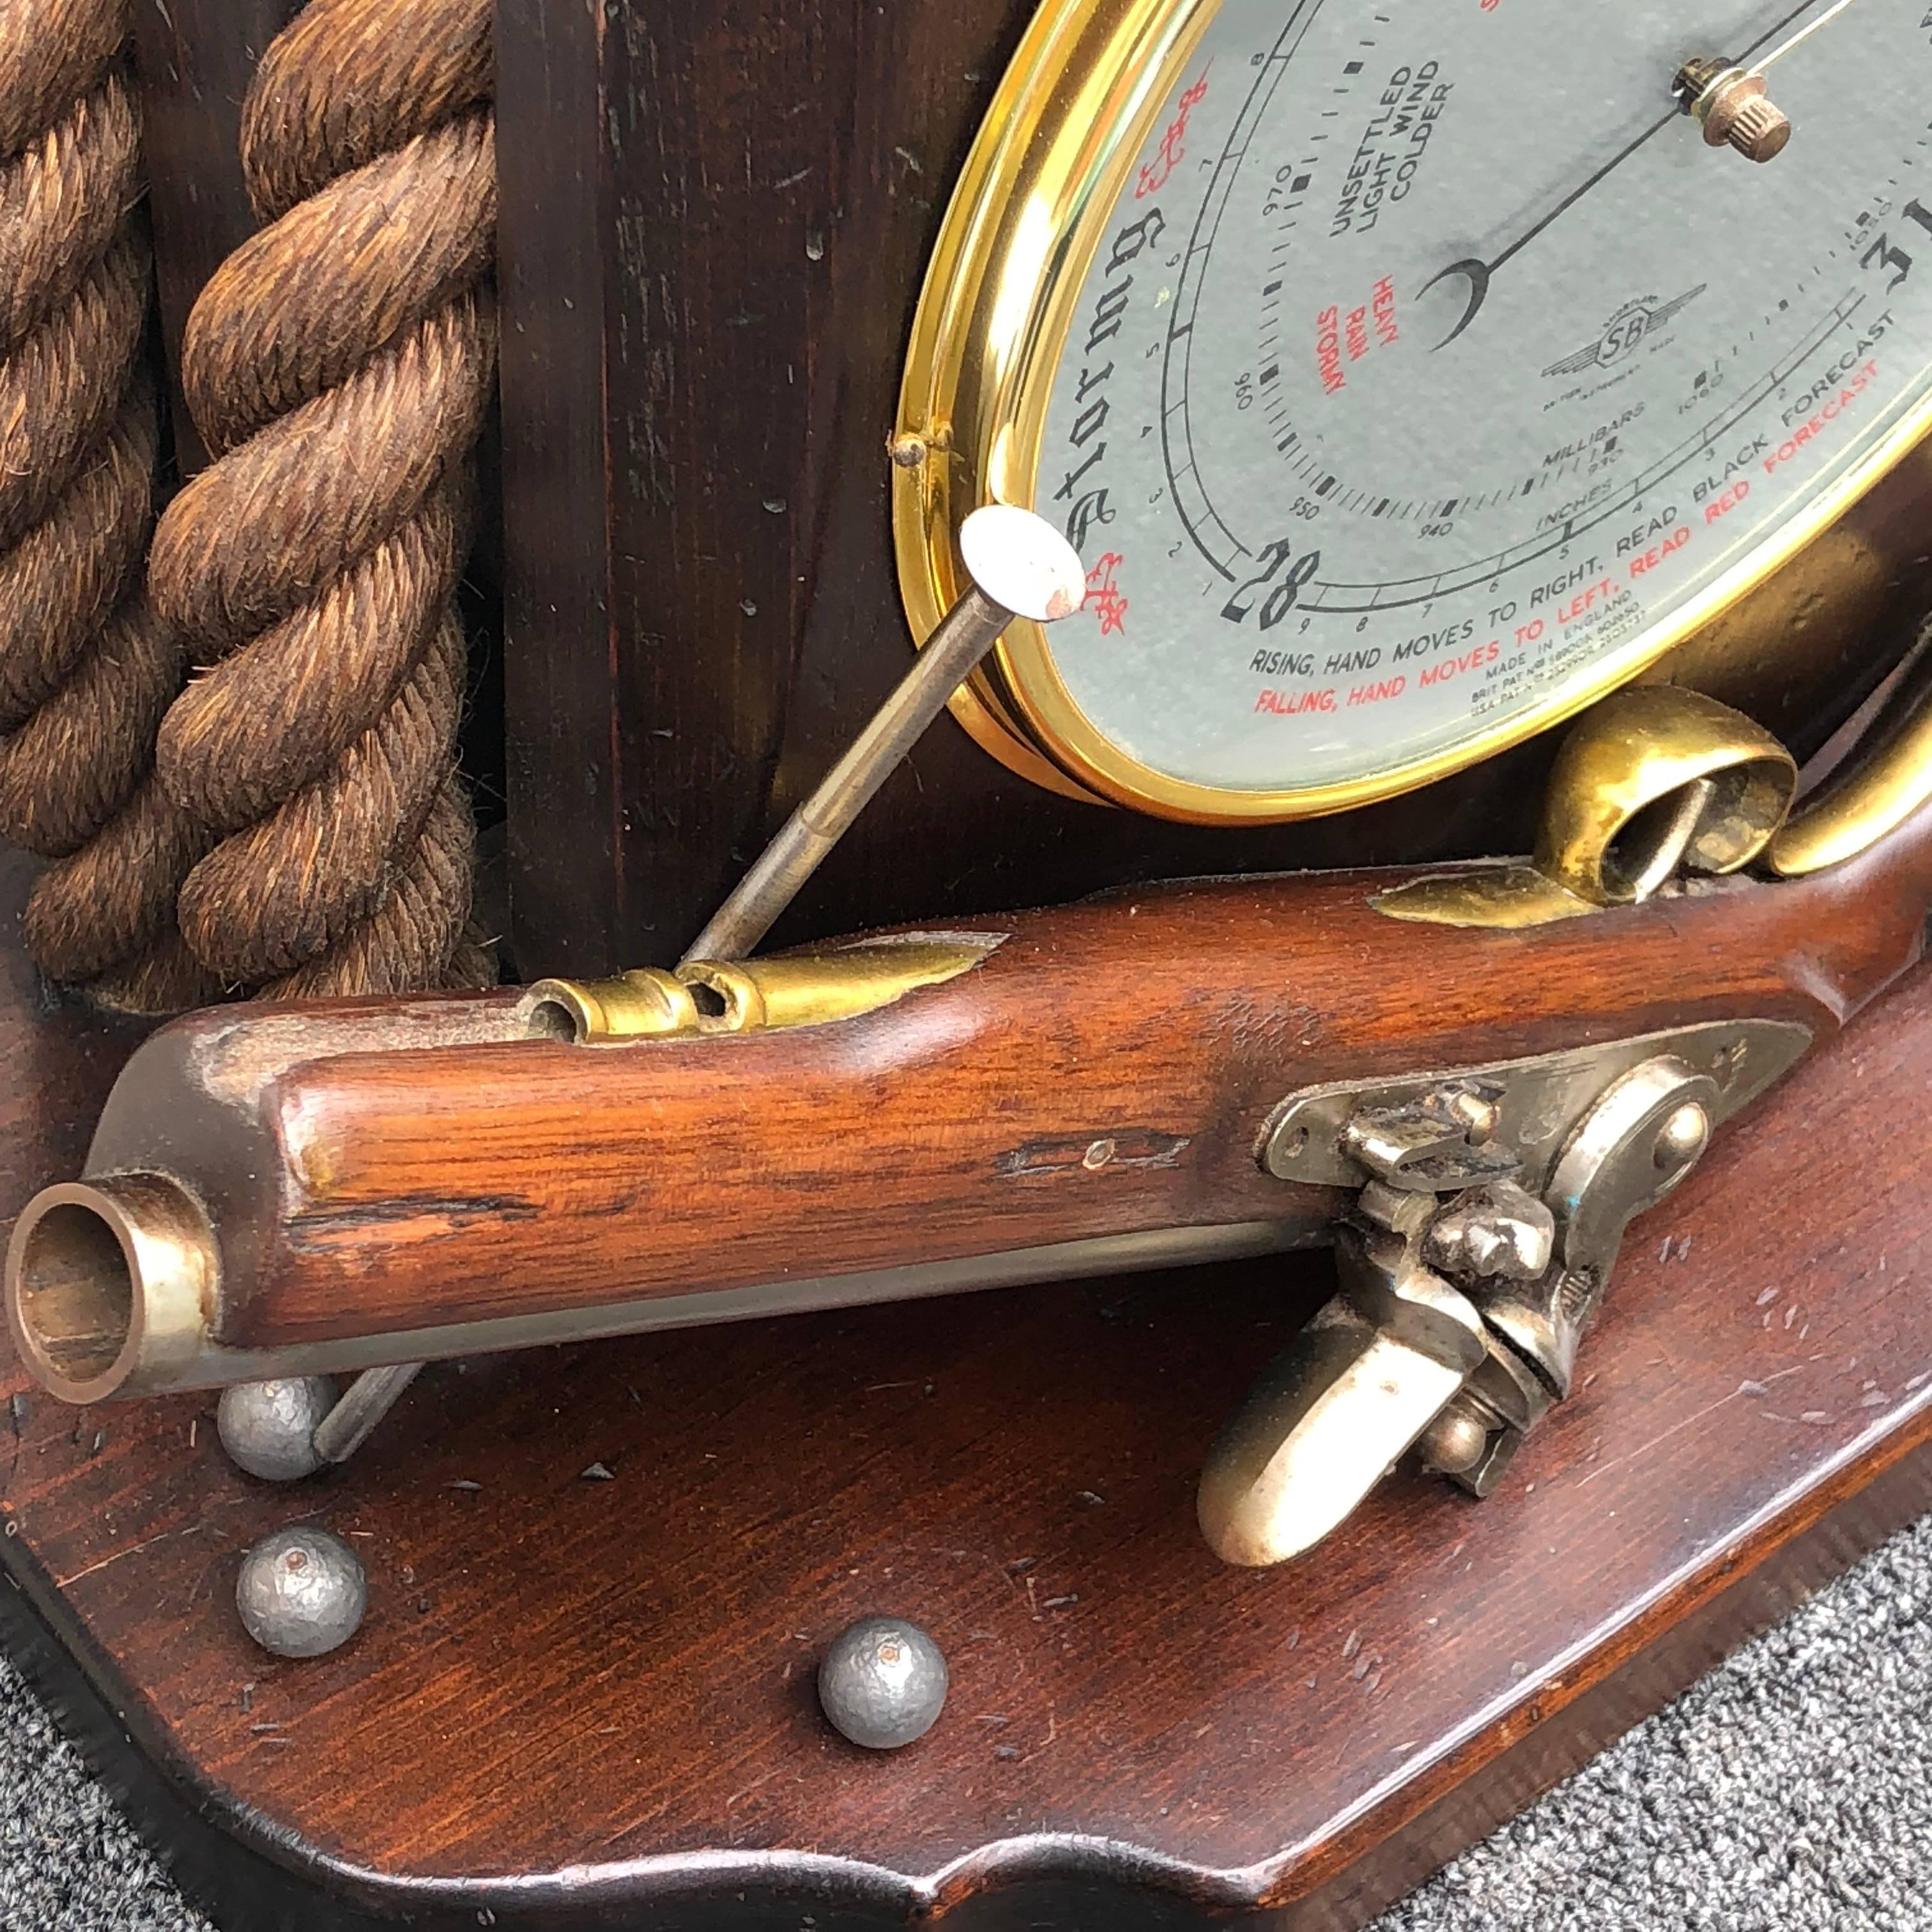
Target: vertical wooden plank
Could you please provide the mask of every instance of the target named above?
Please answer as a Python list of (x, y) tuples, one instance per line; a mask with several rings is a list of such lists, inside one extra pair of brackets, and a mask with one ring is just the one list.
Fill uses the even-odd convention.
[(840, 316), (812, 312), (807, 231), (829, 230), (841, 146), (851, 146), (850, 74), (866, 10), (816, 0), (781, 8), (766, 0), (674, 0), (622, 8), (610, 46), (612, 276), (604, 314), (610, 355), (614, 609), (619, 624), (617, 778), (627, 820), (620, 893), (632, 959), (669, 957), (685, 944), (756, 846), (771, 813), (800, 670), (794, 654), (816, 575), (826, 494), (810, 458), (818, 351)]
[(163, 338), (178, 458), (184, 476), (203, 466), (208, 459), (183, 404), (178, 376), (179, 344), (188, 314), (201, 287), (226, 255), (256, 228), (238, 155), (240, 109), (263, 49), (299, 8), (302, 0), (136, 0), (133, 16)]
[(512, 950), (525, 977), (551, 970), (601, 970), (618, 956), (625, 877), (616, 770), (617, 616), (610, 604), (610, 476), (606, 436), (604, 280), (607, 110), (602, 69), (606, 16), (598, 0), (498, 0), (499, 283), (504, 568), (504, 658)]
[[(965, 0), (942, 21), (926, 10), (731, 0), (612, 6), (499, 0), (501, 229), (512, 928), (520, 970), (592, 971), (673, 955), (910, 658), (892, 566), (884, 454), (910, 312), (949, 184), (1029, 8), (1024, 0)], [(1015, 788), (948, 724), (940, 730), (938, 787), (968, 802), (983, 788)], [(860, 838), (831, 898), (850, 905), (855, 877), (878, 883)], [(937, 890), (931, 861), (892, 870), (914, 904)]]

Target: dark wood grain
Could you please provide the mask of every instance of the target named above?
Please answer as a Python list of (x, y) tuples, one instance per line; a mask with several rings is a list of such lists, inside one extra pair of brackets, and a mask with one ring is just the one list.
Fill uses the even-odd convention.
[[(1916, 974), (1730, 1133), (1668, 1207), (1634, 1230), (1574, 1397), (1530, 1443), (1502, 1494), (1479, 1506), (1438, 1484), (1400, 1476), (1312, 1561), (1272, 1574), (1220, 1568), (1193, 1528), (1194, 1472), (1225, 1411), (1329, 1283), (1316, 1258), (808, 1318), (436, 1367), (352, 1466), (293, 1490), (239, 1477), (214, 1444), (212, 1397), (64, 1412), (8, 1370), (0, 1426), (6, 1616), (40, 1683), (226, 1924), (370, 1925), (546, 1927), (883, 1927), (941, 1914), (965, 1928), (1175, 1926), (1230, 1910), (1289, 1928), (1352, 1927), (1688, 1681), (1726, 1648), (1932, 1500), (1932, 1220), (1916, 1120), (1932, 1072), (1932, 979)], [(954, 1688), (940, 1726), (904, 1754), (867, 1756), (826, 1731), (809, 1690), (818, 1652), (848, 1619), (884, 1609), (923, 1619), (949, 1652)], [(314, 1664), (275, 1664), (248, 1647), (230, 1604), (242, 1549), (298, 1516), (350, 1537), (371, 1575), (370, 1621), (346, 1650)], [(8, 1065), (34, 1069), (7, 1102), (4, 1208), (68, 1162), (117, 1044), (44, 1004), (10, 966), (0, 1024)]]
[[(953, 182), (1034, 0), (651, 0), (601, 8), (499, 0), (502, 352), (512, 940), (520, 977), (670, 962), (911, 660), (890, 546), (886, 442), (917, 292)], [(778, 944), (881, 923), (1064, 900), (1128, 880), (1282, 868), (1356, 866), (1527, 849), (1550, 747), (1544, 741), (1410, 796), (1340, 817), (1256, 832), (1181, 827), (1051, 796), (1008, 774), (947, 718), (938, 722), (799, 902)], [(1808, 749), (1870, 686), (1898, 633), (1924, 609), (1925, 461), (1910, 461), (1798, 566), (1681, 650), (1662, 672), (1712, 691)]]
[(0, 1010), (6, 1029), (0, 1057), (8, 1073), (0, 1088), (0, 1216), (10, 1221), (50, 1173), (62, 1172), (84, 1160), (95, 1121), (123, 1064), (151, 1030), (148, 1023), (105, 1017), (46, 981), (30, 962), (17, 939), (19, 917), (38, 864), (25, 856), (0, 846)]
[(175, 450), (184, 477), (204, 466), (208, 460), (185, 407), (178, 381), (179, 346), (188, 314), (205, 282), (225, 256), (257, 227), (240, 166), (238, 136), (241, 106), (263, 48), (300, 8), (301, 0), (135, 0), (132, 12), (142, 111), (148, 199), (154, 231), (161, 338), (167, 367)]
[(589, 1048), (523, 1038), (458, 1044), (488, 1003), (371, 1004), (363, 1018), (215, 1012), (170, 1028), (130, 1068), (104, 1118), (88, 1172), (172, 1174), (208, 1206), (222, 1258), (221, 1342), (264, 1348), (821, 1276), (1145, 1231), (1333, 1218), (1334, 1198), (1268, 1176), (1256, 1157), (1270, 1113), (1296, 1088), (1547, 1053), (1705, 1020), (1792, 1020), (1824, 1040), (1920, 954), (1932, 895), (1932, 805), (1859, 859), (1800, 881), (1729, 880), (1640, 905), (1515, 932), (1391, 920), (1370, 903), (1395, 874), (1333, 874), (1156, 887), (998, 922), (997, 948), (964, 974), (860, 1018), (790, 1030)]

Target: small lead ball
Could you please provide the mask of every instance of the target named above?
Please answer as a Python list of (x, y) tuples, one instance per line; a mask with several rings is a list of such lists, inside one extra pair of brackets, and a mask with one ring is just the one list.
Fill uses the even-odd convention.
[(326, 1530), (298, 1525), (272, 1534), (248, 1552), (236, 1586), (237, 1606), (245, 1629), (260, 1646), (278, 1656), (293, 1658), (313, 1658), (335, 1649), (353, 1635), (362, 1621), (367, 1600), (367, 1582), (361, 1562), (346, 1544)]
[(910, 1743), (928, 1731), (940, 1715), (947, 1691), (948, 1672), (944, 1654), (933, 1639), (920, 1627), (902, 1618), (879, 1616), (862, 1619), (843, 1631), (830, 1645), (818, 1672), (818, 1695), (825, 1714), (836, 1729), (853, 1743), (874, 1750), (895, 1749)]
[(230, 1459), (244, 1472), (266, 1480), (285, 1482), (304, 1478), (320, 1467), (322, 1459), (314, 1447), (314, 1431), (334, 1404), (337, 1390), (330, 1378), (320, 1376), (272, 1380), (234, 1385), (223, 1391), (218, 1408), (218, 1432)]

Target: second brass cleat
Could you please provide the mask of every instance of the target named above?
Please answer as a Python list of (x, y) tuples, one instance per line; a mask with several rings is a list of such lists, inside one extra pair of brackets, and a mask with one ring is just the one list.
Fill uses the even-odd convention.
[(1671, 685), (1630, 687), (1598, 704), (1566, 736), (1552, 771), (1535, 854), (1528, 862), (1481, 862), (1416, 878), (1378, 897), (1376, 908), (1389, 917), (1430, 924), (1525, 929), (1645, 901), (1685, 880), (1710, 880), (1735, 873), (1759, 859), (1785, 821), (1796, 788), (1797, 767), (1786, 748), (1748, 718), (1703, 694)]

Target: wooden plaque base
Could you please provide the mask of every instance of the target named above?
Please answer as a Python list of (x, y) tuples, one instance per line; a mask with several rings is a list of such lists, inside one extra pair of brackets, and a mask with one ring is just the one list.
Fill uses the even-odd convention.
[[(1922, 1152), (1932, 1052), (1932, 976), (1921, 972), (1725, 1138), (1681, 1195), (1633, 1231), (1577, 1396), (1552, 1418), (1488, 1504), (1402, 1475), (1312, 1560), (1271, 1574), (1220, 1568), (1193, 1527), (1192, 1480), (1220, 1419), (1328, 1284), (1322, 1259), (986, 1295), (437, 1366), (349, 1468), (280, 1490), (238, 1475), (215, 1442), (212, 1397), (63, 1410), (7, 1364), (0, 1418), (7, 1642), (191, 1892), (227, 1927), (886, 1927), (941, 1911), (963, 1928), (1174, 1926), (1229, 1907), (1293, 1928), (1356, 1926), (1932, 1501), (1932, 1213)], [(0, 1213), (79, 1162), (94, 1108), (132, 1036), (42, 1004), (17, 953), (4, 963)], [(247, 1642), (232, 1605), (237, 1563), (252, 1540), (296, 1518), (317, 1518), (354, 1540), (371, 1577), (368, 1622), (344, 1652), (310, 1664), (273, 1662)], [(826, 1639), (857, 1615), (889, 1609), (924, 1622), (949, 1653), (953, 1689), (938, 1728), (906, 1752), (872, 1756), (844, 1744), (817, 1714), (812, 1674)]]

